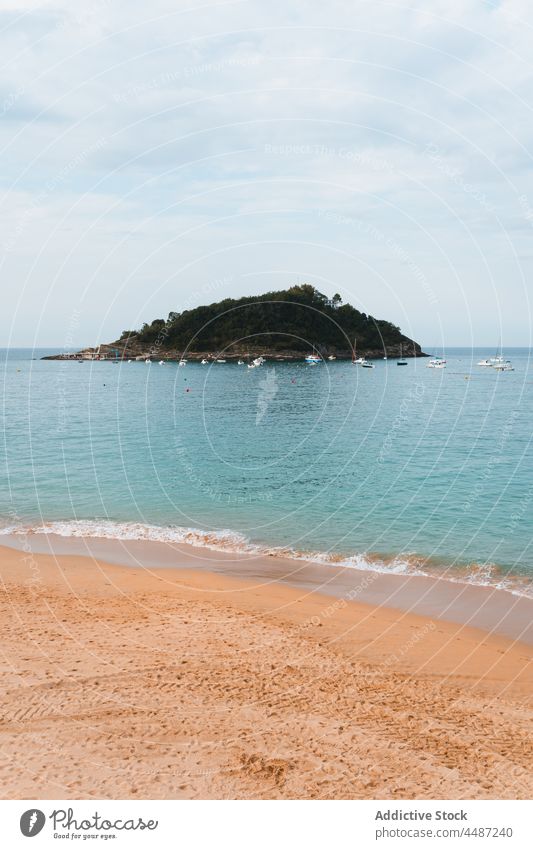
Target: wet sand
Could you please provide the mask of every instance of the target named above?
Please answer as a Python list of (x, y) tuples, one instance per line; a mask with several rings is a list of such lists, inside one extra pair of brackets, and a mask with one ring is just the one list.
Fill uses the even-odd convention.
[(25, 536), (6, 536), (1, 539), (3, 544), (19, 548), (25, 547), (35, 553), (81, 555), (117, 564), (147, 569), (170, 568), (200, 569), (233, 577), (253, 580), (257, 585), (266, 587), (281, 582), (304, 591), (317, 591), (348, 600), (356, 600), (377, 606), (384, 606), (441, 620), (464, 624), (533, 645), (533, 598), (516, 595), (506, 590), (423, 576), (387, 573), (324, 565), (275, 556), (242, 554), (184, 544), (90, 538), (62, 537), (57, 535), (31, 534)]
[[(491, 591), (426, 579), (383, 576), (364, 582), (365, 574), (267, 558), (244, 561), (222, 552), (142, 543), (113, 544), (106, 540), (62, 540), (33, 536), (17, 540), (29, 550), (0, 549), (2, 600), (1, 796), (7, 798), (530, 798), (533, 791), (532, 646), (505, 636), (505, 630), (523, 633), (530, 600)], [(485, 602), (476, 622), (487, 621), (494, 634), (449, 620), (453, 616), (476, 617), (470, 590)], [(437, 598), (444, 584), (463, 594), (443, 601)], [(35, 553), (53, 542), (55, 556)], [(95, 555), (60, 554), (63, 547)], [(421, 604), (437, 611), (433, 616), (422, 614)], [(400, 609), (406, 599), (417, 613)], [(378, 603), (367, 603), (373, 592)]]

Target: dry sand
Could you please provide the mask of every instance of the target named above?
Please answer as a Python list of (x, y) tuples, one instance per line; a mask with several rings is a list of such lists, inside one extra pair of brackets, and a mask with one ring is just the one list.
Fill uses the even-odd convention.
[(28, 555), (0, 548), (2, 597), (1, 798), (530, 798), (533, 792), (532, 646), (461, 625), (340, 599), (277, 583), (266, 585), (199, 570), (126, 568), (74, 555)]

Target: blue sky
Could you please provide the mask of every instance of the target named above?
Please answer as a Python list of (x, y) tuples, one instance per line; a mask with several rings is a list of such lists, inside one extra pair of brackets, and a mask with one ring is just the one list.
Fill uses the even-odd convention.
[(423, 2), (250, 2), (201, 3), (122, 0), (95, 0), (93, 4), (0, 0), (1, 63), (0, 104), (0, 255), (2, 282), (0, 345), (81, 345), (112, 340), (124, 329), (206, 302), (309, 282), (328, 294), (337, 292), (364, 311), (393, 321), (425, 345), (497, 345), (530, 345), (533, 224), (531, 16), (526, 0)]

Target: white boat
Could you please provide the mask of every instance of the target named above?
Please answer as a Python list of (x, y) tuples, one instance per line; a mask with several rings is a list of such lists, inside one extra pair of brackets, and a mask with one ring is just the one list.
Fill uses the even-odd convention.
[(511, 361), (505, 358), (503, 354), (502, 345), (500, 339), (499, 353), (492, 357), (490, 359), (491, 366), (498, 371), (514, 371)]
[(335, 361), (336, 359), (337, 358), (333, 355), (329, 355), (328, 358), (329, 361)]
[(145, 364), (151, 364), (152, 361), (149, 359), (147, 359), (143, 362), (145, 362)]
[(208, 364), (209, 361), (205, 358), (201, 360), (201, 364), (204, 365)]
[(408, 365), (407, 361), (403, 358), (403, 347), (404, 346), (400, 345), (400, 358), (397, 362), (398, 367), (399, 366), (406, 366)]
[(243, 365), (245, 364), (243, 360), (239, 359), (237, 364), (239, 365)]
[(181, 359), (178, 364), (181, 367), (186, 366), (187, 362), (186, 360)]
[(435, 357), (435, 358), (430, 360), (427, 364), (426, 367), (431, 368), (437, 368), (441, 369), (446, 367), (446, 360), (443, 359), (439, 357)]
[(248, 368), (254, 368), (262, 366), (265, 362), (265, 359), (261, 356), (256, 358), (250, 363), (248, 363)]
[[(500, 344), (498, 349), (499, 353), (496, 353), (495, 356), (489, 358), (484, 362), (488, 362), (491, 367), (497, 368), (502, 366), (509, 362), (503, 355), (502, 345), (502, 341), (500, 339)], [(500, 368), (499, 370), (509, 370)]]
[(360, 363), (362, 368), (374, 368), (374, 364), (365, 359)]
[(322, 362), (322, 358), (318, 355), (314, 354), (310, 354), (305, 357), (305, 362), (312, 365), (316, 365)]
[(214, 361), (217, 363), (226, 363), (226, 360), (224, 359), (218, 359), (218, 358)]
[(354, 342), (352, 350), (352, 365), (360, 365), (364, 362), (364, 357), (362, 357), (356, 358), (356, 338), (354, 338)]
[(510, 360), (506, 360), (503, 356), (493, 358), (493, 362), (491, 364), (494, 369), (500, 371), (515, 371)]
[(487, 359), (477, 362), (477, 366), (484, 367), (492, 367), (493, 364), (490, 359)]
[(159, 365), (161, 366), (165, 365), (165, 361), (164, 360), (160, 360), (162, 361), (159, 361)]

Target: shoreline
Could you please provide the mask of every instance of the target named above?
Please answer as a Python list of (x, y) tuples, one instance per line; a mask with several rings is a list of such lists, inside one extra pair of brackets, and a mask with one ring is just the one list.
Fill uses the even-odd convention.
[(234, 577), (212, 570), (213, 561), (204, 561), (204, 568), (126, 567), (74, 554), (45, 555), (1, 547), (0, 556), (3, 643), (1, 732), (4, 758), (0, 767), (3, 795), (8, 798), (216, 798), (220, 799), (465, 798), (529, 798), (533, 791), (531, 723), (531, 647), (466, 626), (341, 598), (274, 580)]
[(465, 582), (444, 577), (390, 572), (317, 563), (309, 560), (262, 554), (240, 553), (185, 543), (160, 542), (151, 540), (127, 540), (102, 537), (83, 537), (29, 533), (0, 536), (0, 545), (17, 549), (25, 549), (33, 554), (74, 555), (104, 560), (108, 563), (126, 567), (157, 569), (196, 569), (259, 582), (260, 587), (280, 582), (307, 592), (317, 592), (347, 601), (355, 600), (378, 607), (384, 607), (476, 628), (533, 646), (533, 598), (516, 594), (506, 589)]
[[(214, 354), (210, 352), (183, 352), (173, 351), (169, 353), (163, 350), (125, 353), (118, 357), (110, 354), (99, 356), (92, 356), (93, 349), (83, 349), (78, 352), (72, 353), (60, 353), (42, 356), (40, 361), (85, 361), (93, 363), (115, 361), (122, 363), (149, 360), (155, 362), (158, 358), (164, 362), (178, 364), (181, 360), (185, 359), (187, 363), (202, 364), (202, 360), (207, 359), (210, 366), (221, 363), (236, 364), (244, 357), (249, 360), (261, 355), (269, 363), (279, 364), (285, 362), (289, 364), (305, 364), (306, 353), (291, 351), (270, 351), (259, 348), (251, 359), (247, 351), (233, 353)], [(385, 350), (379, 351), (370, 349), (359, 354), (369, 360), (386, 360), (427, 358), (433, 356), (422, 351), (403, 355)], [(353, 362), (353, 352), (343, 351), (332, 355), (332, 361), (327, 354), (322, 357), (323, 364), (331, 365), (335, 362)]]

